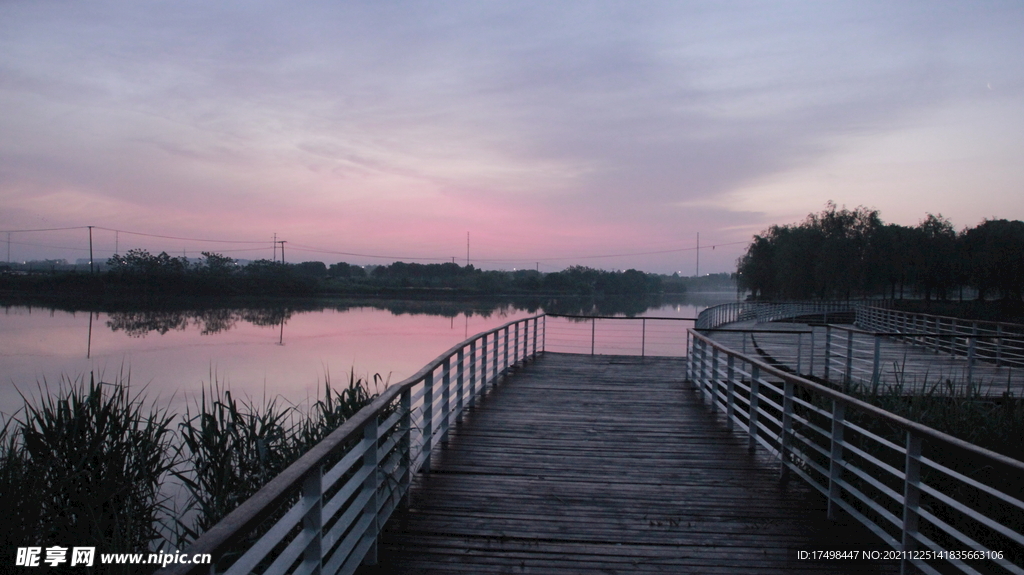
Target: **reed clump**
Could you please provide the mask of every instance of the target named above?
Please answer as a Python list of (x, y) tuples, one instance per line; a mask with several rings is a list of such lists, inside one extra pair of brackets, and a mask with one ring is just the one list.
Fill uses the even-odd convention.
[(40, 386), (41, 397), (4, 422), (0, 435), (0, 511), (4, 519), (0, 522), (5, 556), (13, 559), (16, 547), (28, 545), (92, 546), (107, 553), (139, 552), (161, 537), (159, 519), (166, 510), (166, 499), (161, 493), (162, 480), (179, 463), (171, 426), (172, 416), (148, 403), (143, 395), (132, 394), (127, 375), (117, 384), (103, 384), (90, 377), (89, 382), (62, 380), (53, 395), (45, 383)]
[[(112, 383), (64, 379), (55, 391), (41, 384), (39, 399), (25, 398), (25, 407), (0, 423), (0, 540), (5, 557), (14, 558), (17, 546), (94, 546), (97, 553), (140, 553), (168, 544), (180, 548), (203, 533), (375, 397), (368, 382), (351, 372), (347, 386), (337, 391), (326, 378), (323, 397), (307, 408), (284, 404), (279, 398), (261, 401), (239, 400), (213, 380), (182, 418), (159, 407), (131, 389), (129, 376), (123, 373)], [(167, 486), (171, 477), (181, 483), (187, 500), (184, 507), (172, 504), (175, 498)], [(372, 380), (377, 387), (382, 383), (379, 375)]]
[(868, 386), (852, 386), (849, 394), (892, 413), (935, 429), (967, 442), (1024, 462), (1024, 401), (1007, 391), (997, 398), (981, 395), (978, 386), (961, 385), (948, 377), (928, 385), (914, 386), (912, 393), (907, 393), (902, 384), (884, 385), (872, 389)]
[[(273, 398), (259, 403), (250, 399), (240, 400), (213, 381), (208, 388), (204, 388), (193, 412), (189, 408), (179, 426), (184, 464), (173, 472), (188, 493), (188, 501), (184, 516), (192, 518), (178, 520), (179, 536), (182, 542), (192, 540), (215, 524), (374, 398), (366, 381), (356, 377), (353, 370), (350, 374), (347, 387), (337, 390), (332, 387), (329, 373), (324, 382), (324, 395), (307, 409), (286, 405)], [(380, 375), (374, 375), (375, 388), (381, 384)]]

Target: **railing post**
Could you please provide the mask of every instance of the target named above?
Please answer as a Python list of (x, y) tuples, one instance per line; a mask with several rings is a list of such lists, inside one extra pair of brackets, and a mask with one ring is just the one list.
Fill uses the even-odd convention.
[(757, 442), (758, 401), (759, 391), (759, 383), (760, 371), (758, 366), (754, 365), (751, 370), (751, 376), (749, 402), (748, 427), (749, 440), (748, 449), (750, 452), (754, 452)]
[(642, 334), (641, 357), (645, 357), (645, 350), (646, 328), (646, 318), (642, 318)]
[(533, 352), (532, 356), (533, 360), (536, 360), (538, 353), (538, 334), (539, 318), (534, 318), (533, 343)]
[(787, 378), (784, 382), (784, 391), (782, 421), (782, 425), (780, 435), (780, 454), (781, 464), (780, 475), (783, 480), (787, 479), (789, 474), (790, 450), (790, 437), (792, 429), (794, 387), (794, 383)]
[(957, 352), (958, 327), (956, 318), (952, 318), (950, 328), (951, 337), (950, 348), (951, 357), (955, 357)]
[(881, 368), (880, 362), (881, 360), (881, 355), (880, 351), (881, 347), (881, 337), (877, 335), (874, 335), (874, 343), (873, 366), (871, 383), (872, 387), (872, 394), (876, 391), (880, 382)]
[(845, 414), (845, 404), (833, 399), (831, 437), (830, 441), (831, 445), (829, 465), (829, 490), (827, 515), (830, 520), (834, 520), (836, 511), (841, 495), (841, 489), (839, 482), (842, 472), (843, 442)]
[(713, 411), (716, 407), (719, 370), (719, 358), (718, 360), (719, 351), (717, 347), (713, 347), (712, 350), (711, 376), (708, 383), (709, 397)]
[(735, 380), (734, 357), (731, 353), (727, 359), (727, 404), (726, 408), (727, 424), (727, 429), (732, 430), (734, 425), (735, 403), (734, 397), (735, 391)]
[(700, 369), (699, 388), (701, 393), (702, 399), (706, 392), (707, 370), (707, 342), (702, 340), (700, 343)]
[(802, 331), (797, 333), (798, 338), (797, 345), (797, 354), (796, 371), (797, 375), (802, 374), (802, 339), (803, 335)]
[(475, 405), (476, 391), (475, 385), (476, 377), (476, 339), (470, 343), (469, 378), (469, 406)]
[(972, 325), (972, 332), (968, 343), (967, 360), (968, 364), (967, 371), (967, 382), (969, 387), (973, 385), (973, 375), (976, 353), (976, 349), (978, 333), (978, 326), (976, 320)]
[(529, 355), (529, 322), (530, 321), (526, 320), (522, 322), (523, 328), (523, 337), (522, 344), (523, 342), (522, 354), (522, 358), (524, 365), (528, 359)]
[(997, 336), (995, 350), (996, 355), (995, 358), (996, 366), (1000, 367), (1002, 363), (1002, 355), (1003, 333), (1003, 329), (1002, 324), (997, 324)]
[[(906, 452), (904, 498), (902, 537), (902, 550), (909, 551), (916, 549), (916, 535), (918, 531), (918, 510), (920, 499), (920, 460), (922, 448), (922, 439), (908, 430), (906, 441)], [(901, 562), (901, 573), (908, 573), (909, 562), (904, 558)]]
[(451, 409), (450, 392), (450, 374), (451, 370), (450, 363), (450, 358), (446, 358), (442, 365), (442, 396), (440, 429), (441, 433), (440, 444), (447, 444), (448, 440), (448, 433), (450, 422)]
[(457, 373), (456, 388), (457, 392), (456, 401), (456, 420), (457, 422), (462, 420), (462, 414), (464, 406), (464, 387), (465, 349), (461, 348), (458, 352), (457, 357)]
[(504, 352), (504, 366), (502, 370), (502, 374), (507, 374), (509, 371), (510, 364), (509, 360), (510, 356), (509, 351), (509, 328), (506, 326), (503, 331), (504, 333), (504, 344), (503, 348)]
[(493, 354), (493, 371), (492, 376), (493, 378), (492, 387), (496, 387), (498, 382), (499, 372), (498, 366), (499, 358), (499, 331), (494, 331)]
[(814, 330), (813, 326), (811, 326), (811, 331), (809, 336), (810, 342), (809, 364), (808, 373), (809, 375), (813, 376), (814, 372), (815, 341)]
[(596, 322), (596, 318), (592, 318), (592, 337), (591, 356), (595, 355), (595, 342)]
[(694, 383), (696, 374), (695, 367), (695, 354), (696, 340), (692, 336), (691, 332), (688, 329), (686, 333), (687, 380)]
[(379, 505), (378, 498), (378, 471), (379, 462), (378, 443), (379, 425), (378, 418), (374, 417), (369, 421), (364, 429), (364, 441), (366, 449), (363, 458), (363, 467), (369, 471), (362, 488), (364, 492), (370, 495), (363, 512), (371, 518), (369, 526), (363, 536), (363, 540), (372, 539), (372, 542), (363, 560), (365, 565), (377, 565), (377, 538), (380, 530), (378, 512)]
[(317, 467), (304, 479), (301, 490), (301, 496), (304, 503), (312, 506), (303, 518), (303, 530), (312, 537), (303, 554), (303, 565), (311, 573), (320, 574), (322, 565), (322, 467)]
[(520, 333), (519, 324), (518, 322), (514, 324), (514, 340), (512, 356), (512, 363), (508, 365), (514, 365), (518, 363), (519, 359), (519, 351)]
[(853, 348), (854, 332), (850, 330), (846, 330), (847, 338), (847, 354), (844, 381), (844, 393), (849, 391), (852, 378)]
[(430, 472), (433, 428), (433, 370), (431, 370), (424, 376), (424, 388), (422, 412), (423, 416), (422, 427), (424, 462), (421, 468), (422, 472)]
[(546, 314), (543, 318), (543, 332), (541, 340), (541, 345), (542, 351), (546, 351), (546, 321), (547, 317)]
[(469, 405), (472, 406), (476, 400), (476, 339), (469, 343)]
[(415, 458), (412, 453), (412, 416), (411, 386), (402, 391), (399, 409), (403, 410), (399, 426), (399, 430), (402, 435), (399, 444), (402, 462), (404, 470), (400, 479), (402, 494), (401, 502), (402, 506), (407, 508), (411, 502), (411, 490), (412, 466)]

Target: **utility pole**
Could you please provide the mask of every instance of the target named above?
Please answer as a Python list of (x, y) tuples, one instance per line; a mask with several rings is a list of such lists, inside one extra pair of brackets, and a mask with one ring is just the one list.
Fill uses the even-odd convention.
[(10, 232), (7, 232), (7, 263), (9, 264), (11, 263), (10, 248)]
[(285, 246), (284, 245), (287, 241), (283, 240), (279, 242), (281, 245), (281, 255), (282, 259), (281, 263), (285, 265), (285, 254), (284, 250)]
[(119, 254), (119, 231), (115, 231), (115, 254)]
[(89, 231), (89, 246), (90, 256), (89, 260), (90, 270), (90, 274), (94, 273), (93, 260), (93, 243), (92, 232), (93, 226), (89, 225), (91, 226), (87, 226)]
[(276, 239), (276, 231), (273, 235), (273, 250), (274, 248), (273, 256), (273, 260), (276, 264), (277, 243), (279, 242)]

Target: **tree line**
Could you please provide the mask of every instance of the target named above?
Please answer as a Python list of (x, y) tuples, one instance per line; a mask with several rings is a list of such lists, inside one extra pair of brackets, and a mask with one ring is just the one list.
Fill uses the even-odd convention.
[(927, 300), (972, 297), (982, 300), (993, 298), (1020, 301), (1024, 292), (1024, 222), (988, 218), (975, 227), (956, 231), (952, 223), (941, 215), (929, 214), (914, 227), (883, 223), (878, 212), (864, 207), (848, 210), (829, 202), (823, 212), (810, 214), (799, 224), (772, 226), (755, 237), (737, 264), (739, 288), (749, 290), (754, 299), (825, 299), (882, 296), (897, 299), (919, 297)]
[(328, 265), (319, 261), (292, 263), (258, 260), (243, 265), (232, 258), (214, 252), (204, 252), (199, 260), (171, 256), (164, 252), (153, 254), (143, 249), (133, 249), (124, 254), (116, 254), (107, 261), (102, 272), (91, 274), (71, 272), (22, 275), (0, 274), (0, 291), (74, 294), (108, 298), (112, 297), (147, 298), (158, 296), (250, 296), (279, 295), (298, 296), (332, 294), (361, 295), (388, 295), (421, 294), (435, 296), (450, 294), (479, 295), (530, 295), (549, 294), (581, 296), (643, 296), (684, 292), (686, 287), (680, 279), (636, 270), (608, 271), (575, 265), (559, 272), (545, 273), (530, 269), (507, 271), (483, 270), (470, 265), (451, 263), (428, 264), (397, 262), (391, 264), (364, 267), (343, 262)]

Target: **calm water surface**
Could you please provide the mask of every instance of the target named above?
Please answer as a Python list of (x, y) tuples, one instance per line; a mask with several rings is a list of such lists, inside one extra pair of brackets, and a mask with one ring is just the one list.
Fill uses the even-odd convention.
[[(350, 371), (363, 378), (379, 374), (385, 381), (398, 382), (465, 338), (515, 319), (536, 314), (509, 304), (480, 307), (443, 303), (375, 303), (323, 307), (226, 309), (198, 311), (128, 312), (119, 313), (55, 311), (41, 308), (9, 307), (0, 316), (0, 412), (10, 414), (23, 404), (20, 394), (37, 397), (44, 382), (52, 388), (63, 378), (79, 378), (93, 373), (104, 381), (114, 381), (120, 372), (130, 373), (130, 383), (179, 414), (211, 380), (230, 390), (256, 399), (279, 396), (294, 404), (316, 397), (328, 376), (337, 388), (347, 384)], [(640, 313), (645, 316), (693, 317), (707, 302), (664, 305)]]

